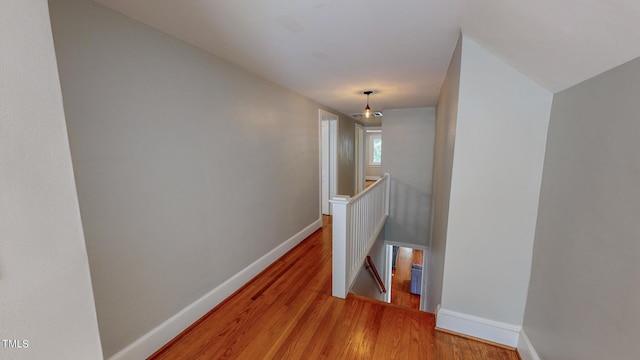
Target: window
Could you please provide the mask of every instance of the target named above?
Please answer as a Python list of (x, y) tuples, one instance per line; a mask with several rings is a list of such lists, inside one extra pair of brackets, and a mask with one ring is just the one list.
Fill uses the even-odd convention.
[(381, 158), (382, 144), (381, 134), (375, 134), (370, 136), (369, 149), (369, 165), (380, 166), (381, 162)]

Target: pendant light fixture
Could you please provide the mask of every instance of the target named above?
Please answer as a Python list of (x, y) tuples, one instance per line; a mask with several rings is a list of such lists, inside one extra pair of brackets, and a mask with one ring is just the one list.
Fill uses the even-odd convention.
[(364, 91), (363, 94), (367, 95), (367, 103), (364, 112), (364, 117), (368, 119), (371, 115), (371, 109), (369, 105), (369, 95), (373, 93), (373, 91)]

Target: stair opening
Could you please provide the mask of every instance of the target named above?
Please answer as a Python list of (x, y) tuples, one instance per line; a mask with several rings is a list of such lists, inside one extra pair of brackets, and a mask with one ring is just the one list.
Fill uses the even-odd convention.
[(391, 274), (390, 299), (390, 303), (396, 305), (418, 310), (420, 310), (423, 279), (424, 257), (424, 250), (404, 246), (387, 245), (392, 248)]

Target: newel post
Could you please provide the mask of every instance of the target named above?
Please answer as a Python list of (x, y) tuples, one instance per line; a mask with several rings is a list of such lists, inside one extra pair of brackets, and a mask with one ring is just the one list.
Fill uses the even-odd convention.
[(330, 201), (332, 204), (332, 225), (333, 229), (332, 234), (332, 296), (346, 299), (347, 291), (347, 239), (349, 219), (348, 205), (350, 196), (336, 196)]

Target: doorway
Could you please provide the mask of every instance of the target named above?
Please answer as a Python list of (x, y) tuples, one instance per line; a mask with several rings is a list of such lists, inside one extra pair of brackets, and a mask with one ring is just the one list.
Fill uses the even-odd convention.
[(382, 175), (382, 171), (381, 167), (382, 161), (382, 131), (381, 127), (367, 127), (365, 131), (366, 156), (365, 165), (365, 174), (366, 180), (378, 180)]
[(332, 215), (332, 207), (330, 201), (337, 193), (337, 179), (336, 142), (337, 136), (338, 116), (321, 109), (319, 110), (320, 158), (320, 194), (321, 214), (326, 215)]
[(425, 292), (424, 282), (426, 250), (418, 248), (414, 248), (413, 245), (401, 244), (397, 245), (391, 244), (386, 244), (386, 251), (388, 258), (387, 265), (389, 268), (386, 273), (388, 277), (387, 281), (390, 285), (386, 301), (392, 304), (418, 310), (423, 310), (422, 299)]
[(366, 188), (365, 183), (365, 161), (364, 150), (365, 146), (364, 141), (364, 134), (365, 132), (364, 127), (358, 124), (355, 124), (355, 148), (356, 180), (355, 178), (356, 183), (355, 186), (356, 194), (361, 192)]

